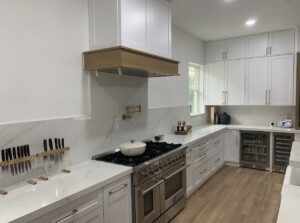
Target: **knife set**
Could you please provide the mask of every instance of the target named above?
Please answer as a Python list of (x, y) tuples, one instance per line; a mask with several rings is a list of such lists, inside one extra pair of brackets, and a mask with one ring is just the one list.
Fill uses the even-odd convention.
[(1, 169), (0, 174), (0, 194), (6, 194), (6, 191), (2, 189), (18, 182), (26, 180), (29, 184), (32, 180), (30, 179), (36, 177), (36, 162), (31, 154), (29, 145), (24, 145), (3, 149), (1, 149), (1, 160), (0, 165)]
[(65, 143), (63, 138), (56, 138), (52, 139), (43, 139), (44, 157), (43, 155), (41, 160), (40, 158), (38, 162), (39, 169), (38, 171), (39, 179), (46, 180), (47, 180), (49, 176), (57, 174), (60, 170), (67, 173), (71, 172), (70, 169), (71, 164), (69, 155), (68, 148), (65, 148)]
[(38, 179), (44, 181), (48, 180), (50, 176), (54, 175), (61, 171), (65, 173), (71, 173), (71, 161), (69, 152), (70, 148), (65, 146), (65, 142), (63, 138), (55, 138), (54, 140), (50, 139), (43, 140), (44, 151), (33, 155), (31, 155), (30, 149), (29, 145), (26, 145), (3, 149), (1, 150), (0, 173), (0, 195), (4, 195), (8, 192), (4, 189), (6, 189), (12, 185), (23, 182), (34, 185), (38, 183)]

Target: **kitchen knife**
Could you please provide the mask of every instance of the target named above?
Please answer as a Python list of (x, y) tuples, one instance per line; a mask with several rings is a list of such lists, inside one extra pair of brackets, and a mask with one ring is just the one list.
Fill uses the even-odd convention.
[[(58, 139), (56, 138), (54, 140), (55, 144), (55, 148), (57, 151), (58, 147)], [(54, 155), (55, 161), (55, 163), (58, 163), (59, 159), (58, 161), (58, 154), (56, 154)]]
[[(13, 159), (17, 159), (17, 157), (16, 148), (14, 147), (13, 146), (12, 151)], [(15, 172), (18, 176), (18, 166), (16, 162), (14, 165)]]
[[(2, 162), (5, 162), (6, 160), (5, 150), (3, 148), (1, 151), (1, 158)], [(2, 171), (5, 171), (6, 170), (6, 166), (4, 166), (3, 168), (2, 166)]]
[[(12, 160), (12, 153), (11, 148), (7, 148), (9, 149), (6, 149), (6, 159), (7, 161)], [(14, 169), (12, 164), (9, 165), (12, 175), (14, 176)]]
[[(26, 162), (23, 161), (22, 164), (22, 172), (24, 172), (25, 170), (26, 167), (26, 172), (27, 170), (28, 172), (28, 167)], [(21, 157), (22, 157), (26, 156), (24, 154), (24, 150), (23, 146), (20, 146)]]
[[(44, 152), (47, 152), (47, 141), (45, 138), (43, 141)], [(44, 162), (48, 157), (49, 156), (44, 156), (43, 158)]]
[[(23, 169), (22, 167), (22, 163), (20, 162), (18, 162), (18, 168), (20, 173), (25, 171)], [(17, 157), (20, 158), (21, 158), (21, 150), (19, 146), (17, 148)]]
[[(58, 142), (58, 149), (59, 149), (63, 148), (61, 146), (61, 140), (59, 137)], [(60, 163), (62, 160), (62, 153), (60, 153), (58, 155)]]
[[(30, 149), (29, 145), (25, 145), (24, 148), (25, 155), (26, 157), (30, 156)], [(29, 168), (30, 170), (31, 168), (31, 163), (32, 165), (31, 160), (27, 160), (29, 161), (26, 161)]]
[[(53, 144), (52, 139), (50, 139), (48, 140), (49, 144), (49, 148), (51, 152), (53, 149)], [(54, 157), (52, 156), (54, 155), (50, 155), (50, 160), (53, 160)]]
[(65, 148), (64, 138), (62, 138), (61, 141), (62, 148)]

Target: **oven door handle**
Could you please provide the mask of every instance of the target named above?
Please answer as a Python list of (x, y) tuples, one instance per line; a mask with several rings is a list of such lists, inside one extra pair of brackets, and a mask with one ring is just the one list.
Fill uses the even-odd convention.
[(174, 176), (183, 170), (190, 166), (190, 164), (189, 164), (187, 165), (186, 165), (183, 167), (179, 169), (173, 173), (166, 177), (164, 177), (161, 179), (167, 180)]
[(146, 190), (142, 190), (141, 192), (143, 196), (144, 195), (156, 187), (162, 183), (163, 183), (163, 180), (162, 180), (158, 182), (149, 188), (147, 188)]

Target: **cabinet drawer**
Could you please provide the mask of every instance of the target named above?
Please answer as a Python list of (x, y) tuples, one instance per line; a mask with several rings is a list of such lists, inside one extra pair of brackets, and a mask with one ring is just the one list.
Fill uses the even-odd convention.
[(222, 135), (221, 135), (219, 136), (218, 136), (212, 139), (210, 145), (211, 153), (213, 153), (218, 150), (222, 148), (223, 144), (222, 139)]
[(211, 172), (214, 172), (222, 165), (223, 161), (223, 157), (222, 157), (223, 155), (221, 151), (216, 152), (214, 155), (213, 154), (210, 160), (210, 166)]
[(210, 172), (209, 169), (209, 161), (204, 162), (206, 163), (199, 163), (195, 165), (194, 170), (194, 183), (195, 187), (199, 186), (208, 176)]
[(102, 207), (99, 209), (102, 204), (102, 195), (100, 194), (98, 195), (92, 199), (86, 202), (82, 201), (84, 202), (82, 204), (72, 208), (68, 210), (65, 210), (63, 214), (61, 216), (57, 217), (50, 221), (52, 223), (69, 223), (74, 222), (85, 216), (87, 216), (91, 213), (95, 211), (98, 212), (102, 211)]
[(207, 154), (208, 154), (209, 150), (209, 143), (208, 141), (203, 143), (202, 144), (194, 149), (194, 154), (195, 160), (196, 160)]

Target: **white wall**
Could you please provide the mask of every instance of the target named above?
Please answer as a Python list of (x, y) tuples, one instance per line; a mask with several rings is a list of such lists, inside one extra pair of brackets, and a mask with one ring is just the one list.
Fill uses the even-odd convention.
[(204, 53), (205, 55), (204, 43), (198, 39), (175, 27), (172, 27), (172, 58), (176, 60), (180, 61), (179, 68), (179, 72), (180, 76), (173, 77), (157, 78), (153, 78), (149, 79), (148, 86), (148, 105), (150, 109), (155, 108), (169, 107), (184, 106), (188, 106), (188, 63), (191, 62), (196, 63), (202, 65), (204, 64)]
[[(71, 155), (73, 163), (78, 163), (91, 158), (92, 155), (98, 154), (108, 150), (115, 149), (118, 145), (131, 139), (143, 140), (152, 137), (156, 134), (169, 134), (174, 132), (174, 126), (178, 120), (184, 120), (195, 125), (199, 125), (206, 122), (205, 116), (190, 118), (187, 101), (180, 103), (183, 106), (153, 109), (147, 110), (148, 79), (144, 78), (106, 74), (102, 74), (98, 77), (91, 73), (91, 120), (86, 120), (62, 119), (14, 124), (0, 125), (0, 149), (26, 144), (30, 144), (32, 153), (42, 152), (42, 140), (45, 138), (65, 137), (66, 145), (71, 147)], [(180, 55), (180, 59), (187, 68), (187, 61), (203, 64), (203, 46), (201, 42), (179, 30), (174, 29), (173, 38), (174, 43), (173, 48), (174, 55)], [(177, 85), (178, 92), (185, 94), (185, 99), (187, 96), (187, 72), (185, 71), (177, 82), (171, 78), (156, 79), (172, 87), (174, 81)], [(125, 105), (142, 104), (142, 113), (136, 115), (132, 119), (124, 121), (121, 117), (124, 111)], [(60, 23), (67, 19), (69, 14), (74, 14), (80, 19), (84, 19), (81, 11), (76, 7), (69, 7), (66, 13), (66, 17), (61, 17), (57, 18), (53, 21), (53, 25)], [(69, 27), (71, 33), (81, 36), (83, 30), (87, 28), (85, 23), (79, 23), (74, 27)], [(63, 68), (65, 64), (59, 65), (61, 57), (51, 58), (52, 62), (48, 66), (55, 64), (55, 70), (44, 70), (47, 74)], [(38, 12), (50, 13), (60, 9), (42, 7), (45, 1), (41, 1), (34, 9)], [(50, 34), (48, 38), (43, 39), (47, 46), (49, 42), (54, 45), (59, 44), (61, 40), (54, 38)], [(28, 63), (41, 64), (47, 65), (44, 57), (39, 57), (33, 62), (28, 60)], [(76, 50), (64, 60), (68, 60), (69, 57), (74, 58), (81, 54), (81, 49)], [(64, 30), (57, 30), (56, 35), (61, 36), (67, 35)], [(86, 10), (86, 1), (76, 0), (76, 3), (82, 3), (83, 10)], [(34, 15), (27, 15), (27, 20), (36, 19)], [(56, 77), (50, 81), (59, 83), (61, 79)], [(66, 4), (56, 2), (57, 6)], [(89, 43), (85, 36), (83, 39), (87, 41), (84, 45)], [(81, 60), (75, 66), (81, 66)], [(70, 82), (69, 87), (77, 83)], [(68, 75), (77, 75), (78, 73), (71, 73)], [(66, 3), (73, 5), (68, 0)], [(59, 96), (59, 90), (55, 93)], [(73, 63), (67, 65), (72, 67)], [(181, 66), (180, 70), (185, 70)], [(26, 105), (23, 109), (28, 109)], [(58, 100), (57, 104), (62, 103)], [(23, 75), (27, 75), (26, 71)]]
[(231, 124), (235, 124), (256, 125), (263, 125), (270, 126), (271, 122), (275, 123), (276, 127), (279, 119), (284, 119), (288, 118), (294, 120), (295, 120), (295, 107), (276, 107), (254, 106), (220, 106), (219, 108), (218, 106), (219, 112), (220, 114), (224, 112), (227, 112), (231, 117)]
[(27, 0), (25, 1), (13, 0), (7, 1), (0, 1), (0, 63), (1, 67), (0, 78), (0, 97), (1, 107), (0, 124), (7, 123), (68, 117), (80, 116), (88, 112), (89, 104), (89, 77), (82, 72), (82, 52), (88, 50), (88, 9), (86, 0)]

